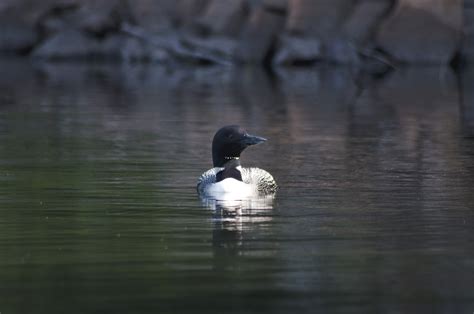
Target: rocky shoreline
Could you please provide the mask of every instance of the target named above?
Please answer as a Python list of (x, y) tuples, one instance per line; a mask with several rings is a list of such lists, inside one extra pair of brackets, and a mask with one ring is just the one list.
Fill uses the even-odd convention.
[(249, 63), (277, 66), (284, 65), (310, 65), (320, 61), (353, 66), (376, 73), (398, 64), (433, 65), (448, 64), (458, 60), (474, 60), (474, 0), (234, 0), (108, 0), (46, 0), (41, 2), (33, 0), (0, 0), (0, 53), (6, 55), (22, 55), (44, 60), (95, 60), (106, 61), (170, 63), (178, 62), (230, 64)]

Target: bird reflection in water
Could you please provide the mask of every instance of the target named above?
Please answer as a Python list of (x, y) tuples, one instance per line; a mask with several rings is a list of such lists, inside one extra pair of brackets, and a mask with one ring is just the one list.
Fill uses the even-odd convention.
[(263, 197), (243, 200), (226, 200), (202, 199), (203, 204), (208, 208), (212, 210), (213, 232), (212, 240), (215, 264), (214, 266), (216, 270), (224, 270), (235, 269), (236, 265), (239, 265), (239, 258), (245, 258), (245, 252), (248, 251), (249, 243), (248, 239), (253, 239), (258, 235), (259, 231), (266, 228), (273, 218), (273, 197)]

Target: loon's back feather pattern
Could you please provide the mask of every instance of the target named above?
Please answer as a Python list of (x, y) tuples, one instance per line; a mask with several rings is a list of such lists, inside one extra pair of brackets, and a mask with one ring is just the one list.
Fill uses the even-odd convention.
[(211, 184), (215, 183), (217, 173), (223, 169), (225, 168), (215, 167), (210, 169), (205, 172), (198, 178), (197, 187), (199, 194), (203, 194), (205, 191), (205, 187), (210, 185)]
[(243, 182), (257, 187), (256, 188), (258, 192), (264, 194), (268, 194), (276, 192), (277, 188), (277, 185), (272, 175), (263, 169), (253, 167), (251, 168), (242, 168), (241, 175), (242, 173), (242, 178)]
[[(270, 194), (275, 193), (278, 187), (272, 175), (263, 169), (257, 168), (251, 167), (253, 168), (241, 168), (242, 181), (247, 184), (255, 188), (256, 192), (263, 194)], [(219, 167), (214, 167), (205, 172), (199, 177), (197, 185), (197, 189), (200, 194), (205, 193), (205, 188), (211, 184), (215, 183), (216, 179), (217, 173), (224, 169)]]

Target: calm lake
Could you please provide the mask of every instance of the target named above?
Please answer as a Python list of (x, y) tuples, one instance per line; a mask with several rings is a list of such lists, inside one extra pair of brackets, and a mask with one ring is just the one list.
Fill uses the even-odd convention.
[[(402, 68), (377, 80), (360, 77), (352, 69), (331, 67), (283, 69), (268, 73), (258, 68), (168, 68), (160, 66), (122, 65), (38, 64), (13, 60), (2, 60), (0, 82), (0, 313), (472, 313), (474, 309), (474, 71), (470, 69), (457, 75), (447, 68)], [(227, 124), (241, 124), (251, 133), (270, 139), (265, 143), (245, 150), (241, 159), (243, 166), (258, 166), (272, 173), (280, 187), (275, 201), (231, 205), (201, 202), (194, 189), (198, 175), (211, 167), (211, 141), (216, 129)]]

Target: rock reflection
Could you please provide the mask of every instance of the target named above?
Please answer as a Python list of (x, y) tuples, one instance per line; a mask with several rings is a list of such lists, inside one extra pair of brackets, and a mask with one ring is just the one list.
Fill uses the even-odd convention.
[(466, 68), (461, 74), (461, 90), (462, 94), (461, 103), (461, 124), (462, 128), (463, 136), (471, 138), (474, 138), (474, 91), (472, 88), (472, 84), (474, 77), (474, 67), (471, 65)]
[[(1, 304), (10, 303), (3, 312), (18, 312), (24, 305), (53, 300), (53, 296), (66, 294), (61, 278), (77, 278), (66, 292), (76, 300), (90, 300), (90, 291), (100, 296), (91, 308), (102, 300), (137, 302), (150, 301), (206, 309), (209, 295), (224, 306), (240, 304), (250, 294), (253, 298), (247, 304), (263, 313), (293, 312), (300, 306), (301, 310), (328, 311), (316, 296), (328, 297), (331, 304), (345, 304), (340, 313), (357, 303), (361, 311), (426, 312), (425, 303), (415, 311), (412, 307), (429, 297), (460, 304), (463, 309), (472, 298), (473, 266), (473, 244), (474, 126), (473, 70), (465, 68), (458, 78), (450, 68), (403, 68), (361, 86), (349, 68), (280, 69), (270, 75), (257, 69), (216, 67), (171, 69), (162, 66), (144, 67), (86, 66), (78, 64), (36, 65), (3, 63), (4, 76), (0, 80), (0, 202), (2, 210), (0, 234), (4, 256), (0, 278), (5, 286), (23, 285), (0, 297)], [(203, 200), (204, 208), (196, 198), (195, 179), (210, 166), (211, 137), (217, 128), (229, 123), (238, 123), (270, 139), (264, 146), (246, 151), (242, 161), (245, 167), (259, 166), (270, 171), (281, 187), (277, 198), (236, 201)], [(163, 299), (155, 299), (158, 285)], [(33, 294), (34, 302), (24, 302)]]

